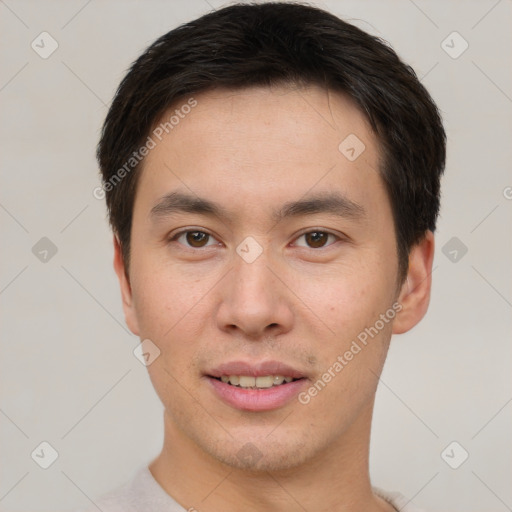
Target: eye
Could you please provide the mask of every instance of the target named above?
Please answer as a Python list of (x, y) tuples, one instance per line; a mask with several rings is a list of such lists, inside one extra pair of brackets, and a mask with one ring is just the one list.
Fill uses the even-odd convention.
[(179, 232), (172, 236), (169, 241), (177, 241), (181, 243), (187, 247), (196, 248), (200, 248), (205, 247), (209, 245), (215, 245), (213, 244), (208, 244), (211, 238), (213, 243), (214, 241), (213, 237), (210, 234), (203, 231), (195, 230), (188, 230)]
[(301, 240), (299, 239), (304, 238), (306, 245), (297, 243), (295, 244), (303, 247), (316, 248), (321, 248), (327, 246), (327, 241), (330, 239), (335, 241), (340, 238), (331, 233), (323, 231), (318, 231), (314, 231), (306, 232), (299, 236), (296, 240)]

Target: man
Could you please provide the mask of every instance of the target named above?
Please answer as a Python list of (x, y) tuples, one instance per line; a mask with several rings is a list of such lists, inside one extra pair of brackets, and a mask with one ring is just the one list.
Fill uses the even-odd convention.
[(162, 452), (128, 483), (95, 503), (103, 511), (367, 511), (416, 510), (405, 497), (371, 487), (368, 466), (370, 430), (375, 393), (392, 334), (405, 333), (420, 321), (428, 307), (434, 246), (433, 233), (439, 208), (439, 184), (445, 161), (445, 135), (437, 108), (414, 74), (386, 44), (321, 9), (296, 4), (266, 3), (255, 5), (235, 5), (212, 12), (161, 37), (134, 63), (118, 89), (103, 128), (98, 155), (115, 243), (115, 269), (119, 279), (127, 325), (141, 339), (150, 378), (164, 406), (165, 437)]

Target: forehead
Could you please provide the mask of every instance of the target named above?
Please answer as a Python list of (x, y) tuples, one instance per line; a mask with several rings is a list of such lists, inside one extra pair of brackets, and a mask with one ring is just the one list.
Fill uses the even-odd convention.
[[(162, 118), (150, 135), (155, 142), (155, 146), (145, 158), (137, 192), (153, 202), (164, 194), (177, 189), (204, 197), (215, 195), (223, 204), (244, 209), (261, 208), (265, 202), (282, 202), (286, 197), (295, 199), (309, 193), (338, 190), (355, 202), (374, 202), (383, 198), (383, 184), (378, 170), (380, 165), (378, 142), (367, 121), (352, 100), (342, 94), (313, 86), (306, 88), (285, 86), (276, 88), (258, 87), (236, 90), (215, 90), (193, 95), (193, 103), (187, 98), (175, 104)], [(194, 104), (193, 108), (183, 106)]]

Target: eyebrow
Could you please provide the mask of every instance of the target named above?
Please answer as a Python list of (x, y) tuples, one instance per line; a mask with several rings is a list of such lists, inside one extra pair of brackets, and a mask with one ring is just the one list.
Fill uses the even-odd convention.
[(170, 216), (176, 213), (192, 213), (229, 219), (229, 212), (221, 206), (209, 200), (181, 192), (171, 192), (162, 197), (156, 205), (151, 209), (150, 216), (156, 220), (160, 218)]
[[(350, 200), (340, 193), (327, 192), (314, 194), (296, 201), (287, 202), (280, 208), (272, 213), (272, 218), (276, 223), (286, 218), (326, 213), (344, 218), (359, 220), (366, 216), (366, 212), (363, 206)], [(153, 207), (150, 212), (150, 217), (155, 221), (172, 215), (176, 213), (190, 213), (219, 218), (228, 221), (233, 215), (222, 206), (212, 201), (185, 193), (174, 191), (163, 196)]]
[(284, 204), (282, 208), (273, 213), (273, 219), (278, 222), (287, 217), (294, 217), (317, 214), (326, 213), (344, 218), (356, 219), (360, 219), (366, 216), (366, 211), (361, 205), (352, 201), (340, 193), (328, 192), (330, 193), (318, 193), (296, 201), (292, 201)]

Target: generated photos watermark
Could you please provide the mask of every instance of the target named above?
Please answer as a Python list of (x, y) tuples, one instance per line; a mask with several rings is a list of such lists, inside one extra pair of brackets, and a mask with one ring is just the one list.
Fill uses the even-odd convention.
[(354, 358), (358, 354), (368, 345), (369, 341), (378, 335), (390, 321), (392, 321), (395, 317), (403, 308), (402, 304), (395, 302), (385, 313), (381, 314), (372, 327), (367, 327), (357, 335), (357, 339), (353, 340), (349, 348), (343, 354), (338, 356), (331, 366), (322, 375), (316, 382), (305, 391), (299, 393), (298, 400), (301, 404), (306, 405), (326, 387), (328, 383), (338, 375)]
[(100, 186), (93, 189), (93, 196), (97, 199), (102, 201), (105, 197), (106, 193), (111, 191), (148, 155), (150, 151), (156, 147), (158, 142), (162, 141), (163, 135), (171, 132), (191, 111), (198, 103), (192, 96), (188, 101), (175, 110), (166, 121), (162, 121), (152, 132), (147, 138), (144, 144), (138, 148), (116, 172), (109, 179)]

